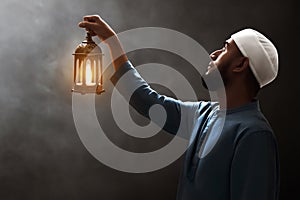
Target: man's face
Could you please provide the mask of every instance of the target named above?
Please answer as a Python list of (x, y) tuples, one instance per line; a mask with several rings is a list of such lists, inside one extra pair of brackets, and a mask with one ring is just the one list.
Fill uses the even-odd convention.
[(205, 82), (209, 81), (210, 88), (208, 88), (212, 90), (216, 90), (221, 87), (220, 83), (215, 83), (218, 76), (217, 77), (218, 72), (219, 72), (223, 80), (223, 81), (225, 88), (231, 83), (232, 75), (232, 69), (238, 64), (237, 61), (242, 55), (234, 41), (232, 39), (228, 39), (224, 44), (223, 48), (215, 51), (214, 52), (210, 54), (210, 56), (212, 60), (209, 64), (209, 65), (205, 74), (203, 75), (202, 80), (204, 86), (207, 90), (207, 85)]

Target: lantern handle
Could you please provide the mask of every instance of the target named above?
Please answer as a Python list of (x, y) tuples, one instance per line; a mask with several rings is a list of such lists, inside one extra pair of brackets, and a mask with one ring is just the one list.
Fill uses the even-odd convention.
[(92, 34), (93, 35), (91, 30), (86, 30), (86, 35), (84, 43), (95, 43), (92, 38)]

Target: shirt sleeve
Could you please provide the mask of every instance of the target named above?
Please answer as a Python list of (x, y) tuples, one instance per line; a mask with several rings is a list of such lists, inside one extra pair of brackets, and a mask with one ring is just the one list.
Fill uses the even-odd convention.
[[(160, 94), (153, 90), (140, 75), (130, 62), (126, 62), (119, 70), (115, 72), (111, 78), (112, 83), (114, 84), (116, 88), (121, 94), (130, 104), (133, 107), (141, 114), (149, 119), (149, 110), (153, 105), (157, 104), (163, 107), (166, 112), (166, 121), (162, 128), (166, 131), (172, 134), (176, 134), (182, 137), (187, 139), (189, 138), (196, 121), (196, 116), (199, 111), (199, 102), (183, 102)], [(152, 118), (153, 122), (159, 124), (159, 122), (154, 118)]]
[(239, 142), (236, 148), (232, 163), (231, 172), (231, 200), (273, 200), (278, 199), (279, 181), (279, 166), (277, 148), (277, 144), (272, 132), (266, 132), (258, 132), (245, 135), (243, 137)]

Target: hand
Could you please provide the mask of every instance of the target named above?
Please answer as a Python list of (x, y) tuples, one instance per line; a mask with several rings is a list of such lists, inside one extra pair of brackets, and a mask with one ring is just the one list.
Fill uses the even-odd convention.
[(84, 28), (91, 33), (92, 37), (97, 35), (101, 40), (106, 42), (108, 45), (110, 49), (111, 57), (113, 59), (113, 63), (115, 70), (118, 70), (128, 59), (117, 36), (117, 35), (109, 25), (98, 15), (90, 15), (84, 17), (82, 22), (78, 23), (79, 27)]
[(96, 36), (97, 35), (103, 41), (113, 36), (116, 36), (116, 34), (110, 26), (98, 15), (87, 15), (89, 16), (84, 16), (83, 21), (78, 24), (79, 27), (84, 28), (91, 33), (92, 36)]

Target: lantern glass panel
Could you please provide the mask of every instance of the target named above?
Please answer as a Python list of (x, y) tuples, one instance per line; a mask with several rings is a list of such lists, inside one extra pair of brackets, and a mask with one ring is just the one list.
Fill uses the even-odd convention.
[(92, 68), (90, 60), (88, 59), (86, 62), (86, 85), (91, 86), (89, 85), (94, 85), (93, 80), (92, 76), (93, 78), (93, 75)]
[(92, 39), (91, 35), (88, 31), (87, 33), (86, 39), (80, 44), (77, 47), (74, 54), (74, 83), (72, 91), (82, 93), (80, 94), (93, 93), (99, 94), (104, 92), (102, 82), (102, 63), (101, 65), (103, 55), (101, 49)]
[(74, 70), (77, 70), (73, 73), (75, 73), (75, 84), (77, 85), (81, 85), (82, 83), (82, 74), (81, 70), (82, 68), (82, 64), (79, 59), (76, 59), (76, 69)]

